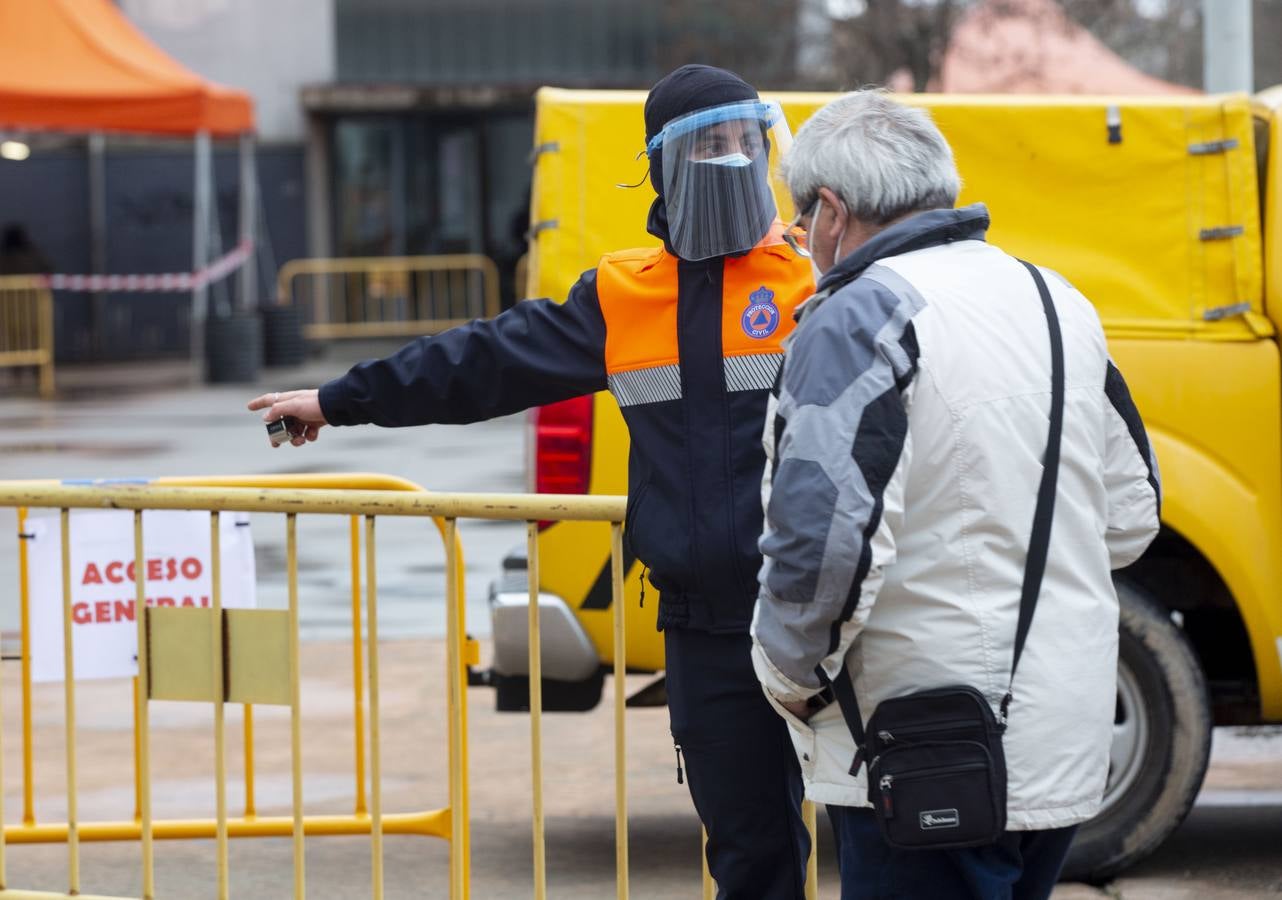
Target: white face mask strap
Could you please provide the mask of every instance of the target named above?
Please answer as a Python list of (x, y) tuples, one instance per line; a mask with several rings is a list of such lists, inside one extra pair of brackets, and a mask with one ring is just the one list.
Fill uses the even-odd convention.
[(817, 287), (822, 278), (824, 273), (820, 270), (814, 255), (814, 248), (813, 235), (818, 223), (818, 216), (823, 204), (822, 197), (817, 197), (810, 218), (810, 228), (807, 235), (807, 240), (809, 252), (807, 256), (812, 270), (812, 275)]
[(843, 225), (834, 248), (833, 254), (834, 258), (832, 264), (834, 268), (838, 265), (839, 261), (837, 254), (841, 250), (847, 228), (849, 224), (850, 218), (849, 212), (847, 212), (846, 220)]
[[(839, 254), (850, 220), (850, 215), (847, 211), (846, 221), (843, 225), (833, 249), (833, 260), (829, 269), (835, 268), (840, 262)], [(810, 231), (812, 235), (817, 228), (819, 214), (824, 202), (821, 195), (816, 201), (811, 216), (811, 226)], [(818, 282), (824, 273), (820, 272), (813, 256), (814, 243), (813, 236), (810, 240), (810, 247), (812, 251), (811, 262), (816, 282)]]
[[(844, 223), (833, 248), (833, 258), (832, 267), (834, 268), (839, 264), (840, 260), (838, 255), (841, 250), (850, 220), (850, 215), (847, 209), (845, 223)], [(843, 200), (842, 207), (847, 206)], [(834, 215), (837, 212), (834, 206)], [(819, 202), (823, 202), (821, 197)], [(817, 219), (817, 209), (816, 211), (816, 221)]]

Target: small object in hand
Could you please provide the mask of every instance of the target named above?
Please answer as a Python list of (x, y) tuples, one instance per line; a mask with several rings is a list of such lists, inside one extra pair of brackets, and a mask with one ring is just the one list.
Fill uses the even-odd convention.
[(303, 426), (296, 417), (286, 416), (277, 420), (266, 423), (266, 427), (269, 439), (273, 447), (288, 443), (303, 434)]

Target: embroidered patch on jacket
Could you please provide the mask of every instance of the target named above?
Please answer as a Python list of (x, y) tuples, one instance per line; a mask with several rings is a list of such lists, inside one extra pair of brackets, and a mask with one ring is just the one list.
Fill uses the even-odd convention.
[(749, 337), (756, 339), (764, 339), (776, 332), (780, 319), (780, 312), (774, 301), (775, 293), (763, 285), (749, 295), (749, 303), (741, 319), (742, 328)]

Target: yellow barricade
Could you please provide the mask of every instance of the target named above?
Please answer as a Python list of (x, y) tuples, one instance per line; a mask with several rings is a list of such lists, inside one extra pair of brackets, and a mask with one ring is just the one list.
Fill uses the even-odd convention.
[[(450, 841), (449, 886), (452, 900), (470, 896), (470, 813), (468, 797), (466, 678), (468, 665), (478, 662), (476, 644), (465, 636), (462, 546), (456, 525), (461, 518), (526, 522), (529, 557), (529, 659), (534, 897), (546, 898), (544, 831), (537, 522), (542, 521), (597, 521), (610, 523), (613, 590), (616, 896), (629, 897), (625, 707), (626, 642), (623, 591), (623, 497), (554, 495), (430, 493), (403, 479), (372, 474), (159, 479), (147, 484), (68, 485), (55, 482), (0, 482), (0, 507), (18, 510), (20, 537), (28, 509), (41, 508), (61, 511), (67, 822), (37, 823), (33, 795), (29, 577), (26, 544), (19, 541), (19, 575), (22, 600), (23, 821), (0, 829), (0, 900), (91, 895), (80, 893), (80, 841), (140, 840), (143, 898), (155, 898), (154, 840), (216, 838), (218, 897), (229, 897), (228, 839), (235, 837), (293, 836), (294, 897), (305, 897), (304, 842), (307, 835), (370, 835), (373, 899), (383, 897), (383, 835), (408, 834), (441, 837)], [(446, 567), (449, 807), (388, 816), (382, 812), (376, 523), (381, 516), (432, 518), (444, 539)], [(106, 508), (132, 511), (139, 668), (135, 689), (135, 821), (80, 822), (77, 815), (76, 696), (72, 630), (70, 510)], [(350, 517), (352, 583), (353, 715), (356, 728), (354, 809), (347, 815), (304, 815), (302, 794), (297, 516), (334, 515)], [(216, 817), (212, 820), (156, 820), (152, 817), (149, 703), (160, 698), (211, 702), (214, 712)], [(210, 512), (212, 606), (208, 609), (147, 606), (142, 526), (144, 510), (193, 510)], [(219, 547), (222, 512), (285, 514), (288, 611), (223, 609)], [(258, 817), (255, 812), (252, 707), (257, 702), (290, 708), (292, 807), (291, 817)], [(68, 853), (68, 892), (55, 894), (10, 888), (6, 879), (6, 844), (66, 842)], [(239, 817), (228, 813), (224, 708), (227, 703), (245, 704), (245, 810)], [(812, 850), (806, 896), (816, 897), (815, 854)], [(703, 896), (714, 896), (705, 865)], [(814, 835), (814, 808), (806, 803), (807, 822)], [(364, 740), (369, 741), (367, 804)], [(361, 533), (364, 537), (364, 586), (361, 577)], [(362, 596), (367, 639), (361, 642)]]
[(40, 278), (32, 276), (0, 276), (0, 368), (35, 367), (39, 369), (39, 387), (41, 395), (46, 398), (52, 397), (54, 392), (54, 338), (52, 293)]
[(476, 253), (431, 256), (326, 258), (295, 259), (284, 264), (278, 272), (277, 303), (300, 305), (303, 315), (305, 337), (312, 339), (363, 337), (406, 337), (437, 333), (478, 318), (492, 318), (500, 312), (498, 269), (492, 260)]

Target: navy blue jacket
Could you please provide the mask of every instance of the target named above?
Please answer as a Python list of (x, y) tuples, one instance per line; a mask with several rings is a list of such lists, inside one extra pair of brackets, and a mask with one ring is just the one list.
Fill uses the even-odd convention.
[[(562, 305), (547, 299), (524, 301), (492, 320), (479, 320), (435, 336), (418, 338), (387, 358), (361, 363), (320, 389), (321, 409), (330, 425), (376, 424), (389, 427), (475, 422), (610, 388), (619, 402), (631, 436), (626, 536), (628, 553), (650, 568), (649, 579), (660, 592), (659, 627), (686, 627), (717, 632), (746, 632), (750, 623), (761, 559), (757, 546), (763, 522), (760, 493), (764, 456), (761, 439), (767, 398), (782, 359), (778, 341), (793, 327), (792, 311), (813, 289), (808, 264), (777, 244), (741, 256), (688, 263), (658, 249), (613, 254), (601, 261), (608, 283), (601, 293), (596, 269), (583, 273)], [(642, 295), (651, 307), (638, 319), (636, 306)], [(634, 361), (663, 359), (663, 366), (638, 367)], [(654, 324), (675, 323), (670, 338)]]

